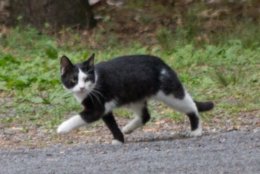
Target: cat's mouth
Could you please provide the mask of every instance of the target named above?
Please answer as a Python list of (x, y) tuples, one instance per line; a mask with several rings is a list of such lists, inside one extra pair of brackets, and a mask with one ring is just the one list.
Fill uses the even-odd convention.
[(88, 90), (84, 88), (82, 89), (81, 89), (77, 92), (81, 93), (85, 93), (89, 91)]
[(81, 88), (73, 91), (76, 93), (81, 94), (89, 93), (87, 92), (89, 91), (85, 88)]
[(78, 90), (74, 91), (79, 94), (85, 94), (83, 95), (88, 94), (93, 90), (92, 86), (90, 87), (81, 87), (76, 89)]

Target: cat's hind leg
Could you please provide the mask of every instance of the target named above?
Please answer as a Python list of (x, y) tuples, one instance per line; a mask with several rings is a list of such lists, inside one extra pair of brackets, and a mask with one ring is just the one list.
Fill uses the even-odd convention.
[(127, 108), (129, 108), (134, 112), (135, 116), (135, 118), (129, 122), (126, 126), (124, 126), (122, 130), (124, 132), (122, 133), (128, 134), (132, 133), (137, 128), (142, 126), (150, 120), (150, 116), (149, 112), (147, 108), (147, 104), (145, 100), (144, 102), (140, 102), (133, 104), (132, 104)]
[(195, 103), (188, 92), (186, 91), (184, 92), (184, 96), (182, 97), (176, 97), (176, 95), (169, 93), (171, 94), (166, 94), (165, 92), (161, 91), (159, 91), (156, 96), (155, 98), (163, 102), (172, 108), (178, 111), (186, 114), (189, 118), (191, 127), (191, 132), (188, 134), (191, 136), (200, 136), (202, 135), (202, 131), (201, 122), (198, 110)]

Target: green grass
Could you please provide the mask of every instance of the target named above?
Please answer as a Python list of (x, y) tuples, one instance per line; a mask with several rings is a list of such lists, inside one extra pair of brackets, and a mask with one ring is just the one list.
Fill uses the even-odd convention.
[[(214, 111), (202, 115), (205, 122), (213, 122), (214, 118), (225, 120), (237, 120), (244, 112), (259, 111), (260, 89), (260, 24), (245, 18), (239, 20), (231, 15), (226, 16), (224, 22), (230, 22), (223, 30), (203, 28), (204, 21), (196, 15), (208, 8), (204, 3), (195, 3), (187, 8), (187, 13), (183, 14), (183, 8), (171, 6), (167, 7), (159, 3), (139, 1), (130, 1), (128, 7), (112, 15), (116, 11), (100, 12), (106, 16), (101, 24), (87, 35), (82, 35), (81, 31), (76, 31), (65, 29), (51, 36), (37, 31), (32, 28), (22, 28), (18, 27), (10, 29), (6, 34), (0, 34), (0, 97), (10, 98), (12, 102), (0, 102), (0, 123), (9, 126), (19, 124), (26, 131), (30, 125), (49, 130), (53, 130), (61, 121), (70, 116), (70, 112), (79, 112), (82, 108), (71, 95), (63, 89), (59, 78), (59, 57), (65, 54), (75, 62), (81, 62), (92, 53), (96, 53), (96, 63), (107, 60), (116, 56), (130, 54), (152, 54), (160, 57), (178, 72), (179, 77), (193, 97), (198, 100), (213, 100), (216, 105)], [(161, 104), (150, 102), (150, 108), (154, 119), (166, 117), (181, 121), (185, 118), (182, 114), (177, 113)], [(118, 34), (116, 29), (125, 28), (114, 19), (119, 18), (121, 13), (124, 21), (128, 21), (137, 31), (141, 30), (141, 35), (134, 36), (132, 40), (131, 32), (127, 33), (122, 32)], [(156, 23), (157, 20), (167, 20), (170, 18), (175, 21), (181, 21), (175, 29), (165, 24)], [(120, 108), (116, 113), (116, 115), (130, 117), (130, 113)], [(222, 23), (221, 18), (215, 21)], [(148, 28), (146, 33), (142, 28)]]
[[(56, 127), (64, 118), (69, 116), (68, 113), (75, 111), (80, 111), (81, 107), (70, 94), (63, 89), (59, 79), (59, 57), (64, 54), (68, 55), (75, 63), (83, 60), (94, 51), (96, 54), (96, 62), (110, 59), (114, 56), (129, 54), (151, 54), (159, 56), (178, 72), (180, 78), (187, 88), (197, 100), (213, 100), (217, 105), (214, 111), (205, 115), (204, 119), (209, 121), (216, 115), (221, 118), (219, 114), (228, 115), (227, 118), (235, 118), (240, 112), (248, 112), (259, 109), (260, 89), (260, 48), (258, 47), (245, 45), (243, 41), (239, 40), (227, 40), (225, 43), (217, 45), (204, 45), (198, 48), (193, 42), (181, 44), (177, 41), (171, 44), (175, 45), (173, 49), (160, 43), (166, 40), (170, 43), (164, 35), (171, 35), (166, 31), (159, 32), (158, 45), (148, 46), (144, 46), (136, 42), (130, 43), (125, 47), (120, 45), (107, 49), (93, 50), (90, 48), (84, 48), (79, 45), (75, 50), (72, 48), (68, 49), (66, 43), (61, 46), (57, 43), (55, 37), (40, 34), (35, 30), (29, 28), (25, 29), (16, 28), (10, 30), (10, 33), (1, 39), (0, 52), (0, 92), (6, 97), (12, 98), (12, 104), (5, 105), (5, 103), (1, 104), (0, 115), (7, 115), (11, 117), (1, 118), (1, 122), (7, 125), (18, 124), (25, 126), (32, 125), (48, 129)], [(161, 105), (155, 104), (150, 105), (152, 113), (156, 118), (169, 117), (178, 121), (184, 118), (181, 114), (177, 114), (171, 110)], [(123, 116), (129, 116), (129, 113), (123, 110), (119, 110), (117, 114)], [(259, 45), (259, 40), (256, 41), (250, 45)], [(10, 113), (10, 109), (15, 109), (15, 112)]]

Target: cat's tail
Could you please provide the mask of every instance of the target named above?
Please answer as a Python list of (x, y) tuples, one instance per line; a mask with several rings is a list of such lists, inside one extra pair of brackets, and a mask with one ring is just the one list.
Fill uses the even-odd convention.
[(199, 112), (203, 112), (208, 111), (214, 108), (214, 103), (210, 101), (206, 102), (202, 102), (194, 101), (196, 105)]

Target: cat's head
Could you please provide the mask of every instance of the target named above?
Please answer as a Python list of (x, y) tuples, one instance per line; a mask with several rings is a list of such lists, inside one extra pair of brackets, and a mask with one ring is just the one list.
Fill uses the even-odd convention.
[(77, 64), (73, 64), (68, 57), (64, 56), (62, 56), (60, 60), (61, 80), (65, 88), (74, 93), (78, 93), (87, 94), (91, 92), (94, 89), (96, 80), (94, 69), (94, 54), (92, 54), (87, 60), (81, 63)]

